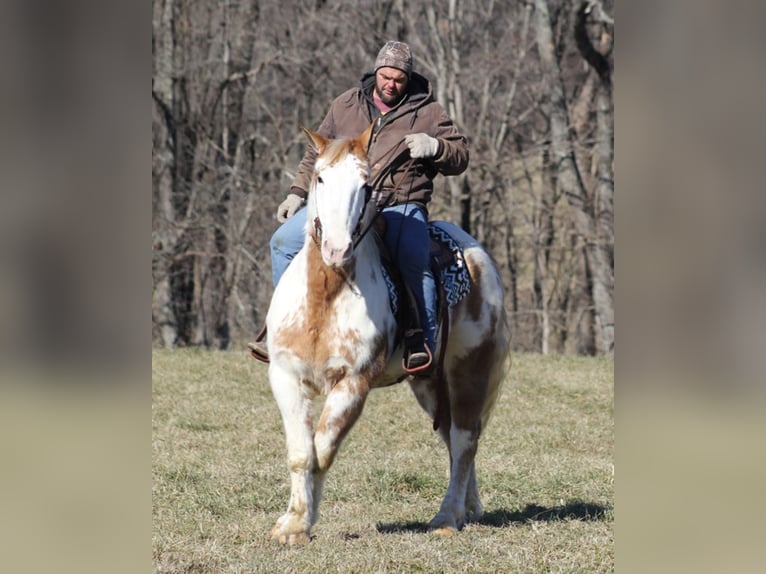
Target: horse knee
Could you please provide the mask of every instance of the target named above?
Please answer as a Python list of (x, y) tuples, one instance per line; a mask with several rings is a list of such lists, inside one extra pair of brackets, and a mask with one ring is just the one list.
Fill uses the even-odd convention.
[(335, 455), (337, 449), (332, 447), (331, 445), (326, 448), (317, 448), (317, 462), (315, 470), (321, 472), (325, 471), (332, 465)]
[(303, 455), (289, 455), (287, 461), (288, 469), (292, 472), (300, 472), (309, 470), (313, 464), (309, 456)]

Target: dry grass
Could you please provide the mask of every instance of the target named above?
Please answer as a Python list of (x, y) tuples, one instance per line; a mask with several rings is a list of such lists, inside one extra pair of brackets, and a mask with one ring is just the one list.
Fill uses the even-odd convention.
[(153, 352), (153, 560), (155, 573), (325, 572), (613, 572), (613, 359), (516, 355), (509, 382), (502, 393), (477, 455), (477, 472), (486, 514), (480, 523), (469, 525), (455, 537), (441, 538), (423, 531), (425, 523), (436, 513), (447, 484), (447, 453), (405, 384), (372, 392), (361, 418), (345, 442), (329, 476), (313, 541), (304, 548), (284, 548), (268, 540), (268, 531), (286, 506), (289, 489), (281, 421), (268, 384), (266, 369), (240, 352), (181, 351)]

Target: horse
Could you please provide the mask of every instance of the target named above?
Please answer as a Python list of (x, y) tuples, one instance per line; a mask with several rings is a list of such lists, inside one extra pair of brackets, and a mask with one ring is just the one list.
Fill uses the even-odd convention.
[[(503, 286), (494, 260), (475, 239), (455, 225), (439, 221), (440, 228), (450, 234), (461, 248), (471, 283), (469, 292), (441, 319), (449, 323), (437, 338), (436, 368), (427, 375), (410, 376), (403, 370), (401, 345), (397, 343), (397, 322), (390, 304), (379, 248), (373, 233), (366, 233), (375, 220), (377, 208), (369, 183), (370, 167), (366, 152), (372, 133), (372, 125), (357, 138), (329, 139), (303, 127), (317, 154), (308, 201), (304, 245), (291, 262), (274, 291), (266, 319), (270, 361), (268, 371), (269, 380), (284, 426), (291, 491), (287, 508), (271, 530), (271, 538), (283, 544), (302, 544), (311, 540), (311, 530), (319, 518), (319, 506), (326, 477), (342, 441), (358, 419), (370, 390), (407, 380), (420, 406), (428, 413), (449, 451), (450, 474), (448, 487), (438, 512), (428, 524), (429, 531), (444, 535), (453, 534), (482, 515), (474, 462), (477, 446), (510, 365), (510, 331), (503, 304)], [(319, 394), (326, 395), (316, 426), (312, 403)]]

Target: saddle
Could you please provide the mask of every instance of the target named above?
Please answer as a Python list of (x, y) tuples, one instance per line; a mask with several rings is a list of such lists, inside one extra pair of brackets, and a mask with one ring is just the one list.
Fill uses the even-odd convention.
[[(437, 293), (437, 328), (442, 330), (441, 349), (445, 349), (448, 336), (448, 310), (466, 296), (471, 288), (471, 278), (463, 258), (462, 249), (446, 230), (439, 226), (439, 222), (429, 222), (428, 227), (430, 239), (430, 266), (436, 283)], [(423, 334), (416, 302), (412, 292), (408, 289), (382, 240), (384, 225), (382, 218), (375, 222), (376, 241), (380, 251), (384, 278), (388, 287), (391, 310), (397, 321), (396, 345), (403, 344), (405, 353), (409, 349), (423, 347)]]

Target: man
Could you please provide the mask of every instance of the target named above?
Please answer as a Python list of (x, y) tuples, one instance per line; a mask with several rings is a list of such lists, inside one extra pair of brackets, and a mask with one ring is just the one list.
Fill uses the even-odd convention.
[[(411, 373), (422, 372), (430, 367), (435, 349), (436, 321), (436, 287), (429, 263), (430, 243), (427, 228), (427, 207), (433, 192), (433, 180), (437, 174), (458, 175), (466, 169), (469, 158), (467, 142), (439, 103), (435, 101), (430, 81), (412, 70), (412, 55), (409, 45), (390, 40), (381, 49), (376, 59), (373, 72), (364, 75), (359, 86), (348, 90), (335, 99), (317, 132), (327, 138), (358, 137), (374, 120), (375, 124), (368, 151), (371, 167), (371, 182), (386, 223), (384, 241), (407, 286), (413, 293), (422, 328), (408, 334), (404, 353), (405, 369)], [(270, 242), (274, 286), (278, 282), (291, 260), (303, 245), (306, 216), (305, 203), (317, 154), (309, 145), (287, 197), (278, 208), (277, 219), (284, 224), (275, 232)], [(268, 357), (263, 331), (257, 341), (248, 345), (255, 356)]]

